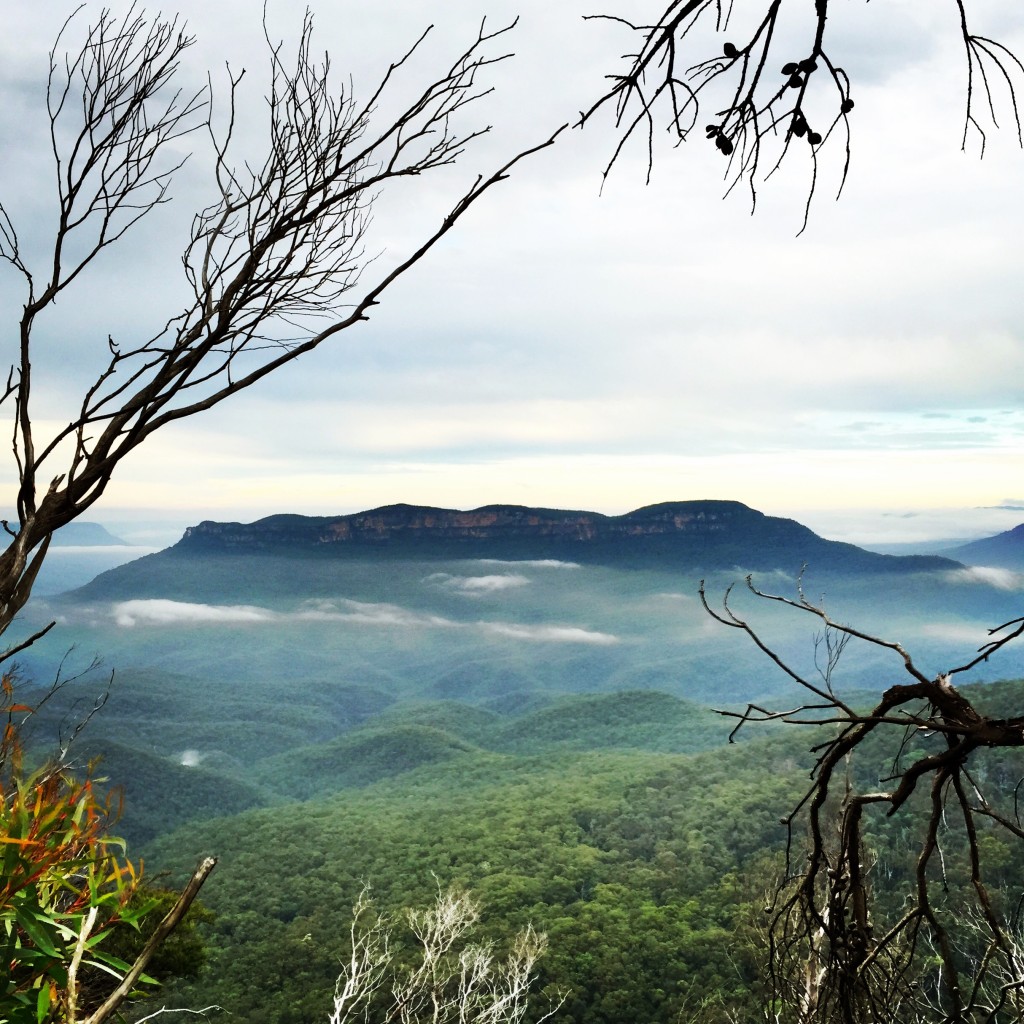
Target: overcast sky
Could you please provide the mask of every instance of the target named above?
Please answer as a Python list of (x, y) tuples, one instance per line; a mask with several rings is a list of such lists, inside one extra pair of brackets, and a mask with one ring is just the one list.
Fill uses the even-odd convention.
[[(602, 190), (600, 173), (616, 141), (607, 121), (568, 134), (488, 195), (429, 258), (386, 295), (370, 321), (208, 415), (157, 435), (122, 466), (92, 520), (250, 518), (274, 512), (344, 513), (400, 501), (466, 508), (497, 502), (622, 512), (663, 499), (727, 498), (801, 520), (829, 536), (856, 540), (992, 533), (1024, 520), (1024, 289), (1021, 285), (1024, 161), (1013, 130), (990, 134), (983, 161), (976, 136), (960, 152), (966, 70), (953, 0), (854, 1), (837, 6), (831, 52), (853, 79), (853, 157), (843, 197), (836, 203), (840, 152), (825, 156), (808, 229), (798, 237), (809, 167), (798, 159), (761, 187), (756, 215), (743, 193), (723, 199), (723, 160), (700, 132), (680, 148), (658, 143), (652, 182), (645, 186), (643, 148), (629, 149)], [(461, 172), (416, 181), (382, 203), (368, 244), (386, 260), (414, 246), (458, 188), (587, 106), (630, 43), (614, 25), (581, 21), (584, 13), (656, 12), (659, 2), (579, 0), (385, 0), (314, 3), (317, 42), (359, 94), (433, 21), (434, 34), (402, 88), (449, 59), (486, 14), (493, 25), (521, 17), (507, 44), (518, 56), (493, 71), (495, 91), (472, 115), (494, 130), (461, 161)], [(200, 152), (180, 178), (174, 205), (98, 265), (41, 333), (36, 413), (44, 422), (65, 420), (106, 337), (149, 334), (177, 310), (181, 227), (190, 221), (209, 168)], [(45, 235), (51, 195), (41, 88), (62, 5), (10, 0), (0, 45), (0, 142), (5, 152), (0, 191), (23, 238)], [(173, 0), (199, 38), (181, 70), (187, 83), (212, 70), (215, 94), (223, 94), (224, 60), (249, 71), (241, 95), (243, 137), (254, 147), (262, 108), (261, 2)], [(976, 29), (1024, 51), (1024, 7), (996, 0), (971, 4)], [(269, 0), (270, 33), (294, 41), (304, 4)], [(9, 274), (0, 283), (8, 351), (21, 296)]]

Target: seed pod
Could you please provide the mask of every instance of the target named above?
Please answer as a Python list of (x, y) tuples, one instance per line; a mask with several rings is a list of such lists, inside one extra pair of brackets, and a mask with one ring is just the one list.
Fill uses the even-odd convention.
[(804, 81), (800, 75), (794, 73), (790, 78), (788, 82), (789, 87), (794, 88), (798, 88), (802, 86)]
[(719, 135), (716, 141), (716, 145), (724, 155), (729, 156), (732, 152), (734, 147), (732, 142), (723, 135)]
[(809, 74), (817, 69), (817, 65), (813, 58), (808, 58), (799, 62), (798, 69), (808, 74)]
[(798, 116), (794, 118), (792, 125), (792, 133), (798, 137), (802, 137), (808, 132), (808, 126), (806, 121), (802, 117)]
[(850, 112), (854, 107), (854, 102), (851, 98), (846, 98), (843, 102), (840, 109), (842, 114), (846, 114)]
[(798, 71), (798, 65), (794, 62), (789, 62), (783, 66), (781, 72), (783, 75), (790, 76), (794, 74)]
[(725, 42), (723, 49), (724, 55), (728, 58), (732, 59), (738, 56), (738, 49), (732, 42)]
[(818, 133), (813, 131), (808, 133), (808, 142), (813, 146), (819, 145), (822, 141), (822, 136)]

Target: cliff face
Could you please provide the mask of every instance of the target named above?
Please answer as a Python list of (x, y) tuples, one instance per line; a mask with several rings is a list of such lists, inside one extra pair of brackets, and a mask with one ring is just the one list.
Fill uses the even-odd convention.
[(178, 554), (274, 552), (292, 554), (384, 555), (426, 557), (556, 558), (624, 565), (670, 565), (743, 566), (753, 569), (784, 567), (794, 572), (803, 561), (813, 561), (816, 566), (859, 571), (902, 571), (949, 567), (956, 564), (943, 559), (912, 559), (878, 555), (850, 545), (827, 541), (793, 520), (769, 517), (736, 501), (689, 501), (650, 505), (621, 516), (606, 516), (599, 513), (494, 505), (466, 511), (399, 504), (339, 517), (274, 516), (250, 524), (205, 522), (190, 528), (174, 550)]
[(599, 521), (607, 518), (595, 513), (560, 512), (513, 506), (490, 506), (467, 512), (452, 510), (397, 505), (344, 517), (331, 522), (320, 536), (321, 543), (341, 543), (351, 541), (386, 542), (396, 538), (413, 536), (438, 540), (483, 540), (497, 538), (555, 538), (579, 541), (593, 540), (600, 531)]
[(738, 502), (694, 501), (648, 506), (622, 516), (607, 516), (593, 512), (540, 509), (509, 505), (493, 505), (467, 511), (397, 504), (337, 518), (277, 515), (250, 524), (205, 522), (186, 530), (182, 544), (227, 549), (362, 544), (381, 546), (389, 543), (518, 540), (552, 540), (582, 545), (613, 539), (687, 535), (691, 537), (726, 534), (733, 529), (772, 522), (785, 523), (800, 530), (805, 529), (789, 520), (772, 520)]

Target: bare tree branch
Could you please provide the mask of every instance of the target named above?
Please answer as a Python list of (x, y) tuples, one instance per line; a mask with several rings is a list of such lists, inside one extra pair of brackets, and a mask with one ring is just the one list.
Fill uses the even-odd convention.
[[(270, 71), (263, 164), (236, 166), (231, 157), (240, 75), (230, 75), (224, 126), (219, 130), (211, 119), (210, 88), (184, 95), (174, 84), (181, 57), (194, 41), (176, 20), (148, 19), (133, 7), (121, 21), (104, 10), (78, 50), (64, 59), (51, 54), (47, 100), (60, 215), (46, 273), (33, 275), (20, 256), (15, 228), (6, 208), (0, 207), (0, 255), (24, 276), (27, 299), (20, 327), (20, 357), (10, 371), (5, 396), (14, 399), (13, 451), (20, 473), (17, 527), (6, 525), (12, 541), (0, 557), (0, 633), (7, 628), (27, 599), (52, 533), (84, 512), (102, 495), (120, 461), (161, 427), (211, 408), (364, 319), (390, 285), (418, 264), (481, 196), (506, 179), (519, 162), (554, 143), (562, 127), (476, 180), (457, 197), (435, 230), (376, 279), (362, 283), (371, 264), (364, 245), (372, 205), (381, 191), (404, 179), (431, 173), (457, 162), (488, 127), (460, 128), (464, 111), (491, 90), (481, 79), (510, 53), (490, 51), (515, 25), (489, 30), (485, 24), (459, 56), (382, 124), (374, 112), (428, 34), (391, 65), (364, 103), (334, 81), (329, 58), (314, 55), (312, 18), (307, 12), (292, 59), (267, 36)], [(217, 200), (196, 214), (181, 262), (192, 300), (150, 338), (137, 342), (106, 341), (107, 360), (71, 420), (44, 443), (37, 441), (33, 421), (32, 339), (37, 320), (98, 255), (168, 199), (171, 181), (182, 162), (173, 144), (201, 129), (212, 143)], [(57, 45), (75, 25), (71, 17)]]
[[(809, 788), (788, 817), (787, 872), (770, 902), (767, 941), (767, 978), (776, 1021), (817, 1022), (995, 1021), (999, 1012), (1021, 1020), (1020, 950), (1005, 897), (989, 882), (977, 820), (983, 819), (1015, 839), (1024, 839), (1015, 793), (987, 792), (971, 768), (989, 749), (1024, 747), (1024, 715), (1004, 718), (987, 715), (953, 685), (953, 677), (969, 670), (1024, 632), (1024, 622), (1017, 618), (989, 631), (999, 638), (983, 646), (978, 656), (933, 677), (924, 676), (902, 644), (839, 622), (807, 598), (799, 579), (796, 599), (763, 592), (747, 577), (747, 591), (757, 598), (818, 617), (826, 630), (815, 644), (820, 684), (795, 671), (732, 606), (730, 587), (719, 610), (710, 606), (702, 582), (700, 597), (712, 618), (743, 633), (811, 697), (807, 703), (779, 711), (752, 704), (741, 712), (719, 712), (738, 721), (730, 739), (747, 723), (770, 721), (814, 728), (816, 758)], [(882, 906), (873, 891), (866, 831), (873, 813), (910, 816), (918, 829), (915, 865), (905, 890)], [(896, 655), (914, 682), (890, 686), (865, 710), (838, 695), (833, 676), (849, 637)], [(857, 781), (882, 775), (870, 761), (875, 736), (895, 749), (890, 771), (877, 788)], [(945, 841), (956, 853), (956, 867), (946, 860)]]
[[(833, 38), (827, 32), (831, 0), (797, 2), (766, 0), (759, 15), (718, 46), (713, 41), (729, 31), (734, 13), (732, 0), (671, 0), (654, 23), (639, 24), (611, 14), (592, 16), (625, 26), (638, 39), (636, 51), (625, 56), (625, 70), (608, 76), (609, 88), (587, 109), (579, 113), (578, 127), (586, 124), (610, 107), (619, 136), (603, 174), (606, 179), (634, 135), (641, 135), (646, 148), (648, 181), (652, 172), (656, 129), (664, 131), (675, 145), (685, 142), (701, 121), (702, 109), (711, 106), (703, 132), (726, 159), (727, 194), (742, 184), (756, 207), (758, 183), (772, 175), (786, 158), (802, 151), (809, 167), (803, 231), (818, 182), (818, 157), (828, 142), (838, 138), (841, 158), (839, 194), (846, 182), (851, 158), (850, 115), (854, 109), (850, 77), (832, 55)], [(986, 122), (997, 126), (997, 105), (1007, 99), (1019, 143), (1022, 127), (1016, 92), (1024, 75), (1024, 65), (1004, 44), (970, 30), (964, 0), (952, 0), (957, 32), (962, 37), (966, 59), (963, 147), (972, 132), (977, 135), (984, 151)], [(801, 41), (794, 46), (791, 32), (781, 30), (785, 16), (796, 18)], [(812, 118), (812, 111), (831, 111)]]

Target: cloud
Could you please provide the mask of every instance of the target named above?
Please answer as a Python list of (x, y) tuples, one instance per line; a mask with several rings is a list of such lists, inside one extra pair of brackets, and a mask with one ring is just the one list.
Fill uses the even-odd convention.
[(244, 605), (226, 606), (182, 602), (166, 599), (135, 599), (114, 604), (112, 611), (115, 622), (119, 627), (130, 628), (140, 625), (166, 625), (212, 623), (216, 624), (239, 623), (254, 623), (272, 621), (276, 615), (267, 609)]
[(418, 612), (388, 603), (373, 603), (344, 599), (336, 601), (320, 601), (310, 602), (299, 611), (293, 614), (295, 618), (306, 621), (327, 621), (359, 623), (378, 626), (403, 626), (451, 628), (461, 624), (444, 617)]
[(930, 623), (923, 625), (919, 631), (921, 635), (940, 640), (970, 645), (976, 648), (989, 641), (987, 628), (981, 625), (962, 622), (947, 622), (943, 623)]
[(538, 642), (579, 643), (601, 645), (612, 645), (620, 642), (620, 638), (614, 635), (584, 629), (580, 627), (523, 625), (494, 622), (479, 622), (478, 626), (491, 633), (512, 638)]
[(202, 624), (269, 624), (300, 621), (350, 623), (386, 628), (416, 628), (468, 630), (525, 641), (608, 645), (621, 642), (616, 636), (575, 626), (557, 625), (526, 625), (496, 621), (463, 622), (386, 603), (370, 603), (346, 599), (310, 601), (296, 611), (282, 613), (256, 606), (222, 606), (182, 602), (166, 599), (136, 599), (115, 604), (111, 611), (116, 625), (130, 629), (138, 625), (169, 626)]
[(189, 748), (182, 751), (178, 756), (179, 764), (186, 767), (195, 767), (199, 766), (205, 756), (199, 751), (193, 748)]
[(1024, 575), (1005, 568), (986, 566), (972, 566), (962, 569), (949, 572), (946, 577), (950, 583), (979, 584), (986, 585), (1009, 591), (1024, 589)]
[(533, 568), (545, 568), (576, 569), (581, 568), (580, 563), (555, 559), (540, 559), (506, 560), (490, 558), (483, 558), (473, 560), (481, 564), (517, 566)]
[(528, 577), (518, 574), (508, 574), (477, 576), (461, 576), (444, 573), (435, 573), (426, 577), (423, 582), (468, 596), (480, 596), (487, 593), (494, 593), (526, 586), (531, 582)]

